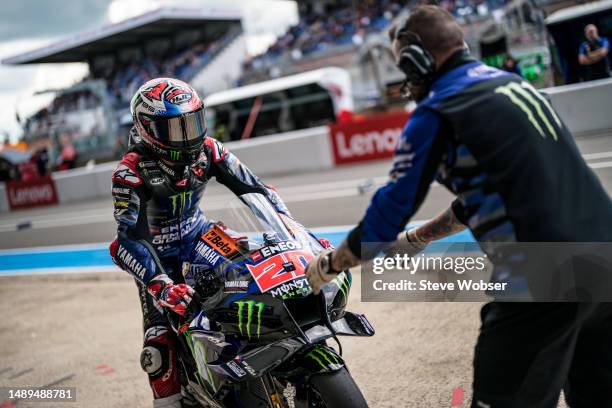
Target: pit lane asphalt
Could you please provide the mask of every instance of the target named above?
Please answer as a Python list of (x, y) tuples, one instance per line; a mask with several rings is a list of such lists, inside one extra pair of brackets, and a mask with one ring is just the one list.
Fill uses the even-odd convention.
[[(388, 160), (367, 164), (346, 166), (334, 169), (303, 174), (290, 174), (263, 178), (265, 182), (276, 187), (296, 219), (309, 227), (320, 227), (356, 224), (362, 216), (376, 187), (384, 183), (391, 164)], [(91, 201), (70, 203), (52, 207), (19, 211), (0, 215), (0, 249), (8, 249), (41, 246), (110, 242), (115, 234), (115, 224), (112, 217), (112, 203), (110, 197)], [(612, 132), (578, 138), (577, 143), (584, 157), (597, 174), (608, 192), (612, 193)], [(227, 214), (225, 209), (234, 196), (224, 187), (212, 180), (203, 199), (203, 207), (208, 217), (222, 220)], [(446, 208), (452, 200), (452, 196), (442, 186), (434, 184), (421, 208), (412, 220), (421, 220), (431, 218)]]

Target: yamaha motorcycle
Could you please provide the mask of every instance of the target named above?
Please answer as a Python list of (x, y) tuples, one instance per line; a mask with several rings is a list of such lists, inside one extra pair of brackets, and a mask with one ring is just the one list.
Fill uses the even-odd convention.
[[(345, 310), (351, 285), (351, 274), (348, 270), (341, 273), (315, 297), (304, 275), (306, 265), (328, 244), (320, 240), (292, 218), (277, 212), (263, 196), (254, 193), (240, 196), (240, 208), (233, 208), (230, 219), (233, 224), (212, 223), (199, 239), (188, 261), (183, 264), (183, 274), (194, 282), (196, 293), (192, 306), (194, 310), (187, 319), (174, 314), (169, 319), (177, 333), (181, 345), (179, 353), (183, 384), (190, 395), (201, 407), (264, 408), (355, 408), (368, 407), (364, 397), (348, 371), (337, 336), (372, 336), (375, 331), (365, 316)], [(326, 343), (332, 339), (336, 340), (338, 351)], [(238, 236), (232, 231), (250, 231), (244, 236)]]

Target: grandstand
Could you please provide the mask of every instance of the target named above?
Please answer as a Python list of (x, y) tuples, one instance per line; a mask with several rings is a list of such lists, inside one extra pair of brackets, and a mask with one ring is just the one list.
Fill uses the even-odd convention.
[(356, 52), (364, 42), (366, 36), (383, 32), (400, 13), (405, 10), (406, 1), (396, 0), (367, 1), (357, 2), (346, 0), (342, 1), (317, 0), (300, 2), (299, 7), (300, 18), (298, 23), (281, 36), (263, 53), (245, 61), (243, 74), (238, 84), (251, 83), (277, 76), (334, 65), (347, 66), (351, 64)]
[[(69, 89), (54, 91), (56, 95), (51, 105), (37, 112), (25, 121), (24, 139), (30, 143), (49, 138), (57, 153), (60, 140), (70, 137), (79, 154), (79, 161), (110, 159), (120, 151), (127, 133), (125, 127), (129, 125), (129, 98), (143, 82), (153, 77), (170, 76), (189, 81), (200, 91), (210, 92), (222, 89), (235, 81), (239, 74), (240, 64), (246, 53), (240, 13), (229, 10), (212, 10), (163, 8), (124, 21), (72, 36), (45, 47), (5, 59), (1, 63), (11, 65), (51, 63), (86, 62), (89, 67), (89, 75)], [(220, 60), (225, 69), (205, 75)], [(232, 72), (231, 65), (236, 67)]]
[(520, 60), (520, 68), (524, 76), (537, 86), (552, 85), (551, 79), (544, 76), (550, 61), (543, 17), (540, 7), (554, 7), (565, 0), (458, 0), (369, 0), (356, 2), (349, 0), (312, 0), (299, 2), (299, 22), (278, 38), (264, 53), (245, 60), (243, 73), (236, 85), (243, 85), (329, 66), (345, 68), (351, 73), (356, 109), (362, 110), (397, 100), (397, 86), (401, 78), (388, 51), (387, 29), (394, 23), (408, 16), (410, 8), (422, 3), (435, 3), (447, 9), (464, 27), (467, 42), (474, 55), (485, 58), (488, 64), (500, 67), (507, 56), (511, 53)]

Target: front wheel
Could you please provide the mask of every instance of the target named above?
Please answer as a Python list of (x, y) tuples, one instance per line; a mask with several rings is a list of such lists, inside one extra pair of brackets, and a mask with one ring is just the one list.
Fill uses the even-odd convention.
[(309, 382), (312, 392), (318, 404), (314, 405), (320, 408), (367, 408), (368, 406), (362, 393), (347, 369), (343, 368), (337, 371), (312, 375)]

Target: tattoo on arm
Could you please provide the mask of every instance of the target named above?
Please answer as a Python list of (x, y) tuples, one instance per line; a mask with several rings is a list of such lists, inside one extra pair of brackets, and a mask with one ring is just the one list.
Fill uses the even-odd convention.
[(449, 208), (438, 216), (422, 225), (417, 228), (415, 232), (418, 239), (422, 242), (429, 242), (434, 241), (464, 230), (467, 227), (459, 221), (451, 208)]
[(337, 271), (344, 271), (344, 270), (360, 264), (360, 260), (352, 253), (348, 246), (348, 241), (344, 240), (341, 244), (336, 250), (332, 256), (331, 266), (332, 270)]

